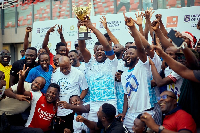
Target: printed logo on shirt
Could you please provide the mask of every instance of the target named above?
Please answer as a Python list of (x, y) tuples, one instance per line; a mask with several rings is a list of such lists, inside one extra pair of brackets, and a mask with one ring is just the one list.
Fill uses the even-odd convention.
[(57, 84), (60, 85), (62, 91), (63, 90), (68, 90), (69, 88), (67, 87), (71, 84), (67, 81), (69, 79), (66, 78), (62, 78), (58, 80)]
[(51, 121), (55, 114), (48, 113), (47, 111), (44, 111), (40, 108), (38, 108), (39, 117), (42, 119), (49, 121)]
[(128, 94), (129, 99), (132, 92), (137, 92), (139, 84), (136, 77), (134, 76), (136, 75), (132, 75), (132, 72), (126, 79), (127, 81), (126, 86)]
[(43, 107), (45, 107), (45, 105), (43, 104), (40, 105)]

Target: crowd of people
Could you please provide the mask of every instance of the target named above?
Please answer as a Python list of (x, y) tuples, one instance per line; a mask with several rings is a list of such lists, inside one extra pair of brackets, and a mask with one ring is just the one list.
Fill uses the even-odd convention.
[[(83, 25), (90, 29), (96, 36), (99, 40), (94, 45), (94, 53), (90, 53), (86, 46), (85, 40), (78, 40), (78, 44), (75, 44), (75, 50), (69, 50), (62, 32), (62, 26), (58, 26), (58, 31), (61, 41), (56, 44), (56, 55), (53, 55), (48, 48), (49, 34), (55, 31), (55, 25), (48, 30), (45, 36), (42, 46), (39, 50), (33, 47), (28, 47), (28, 43), (29, 34), (33, 29), (27, 26), (24, 41), (24, 49), (20, 51), (22, 58), (9, 66), (11, 55), (9, 51), (5, 49), (0, 51), (0, 133), (7, 133), (87, 133), (145, 133), (149, 132), (166, 133), (195, 133), (200, 132), (200, 98), (197, 97), (200, 95), (200, 73), (199, 68), (200, 56), (200, 41), (188, 31), (183, 32), (175, 31), (175, 40), (170, 37), (163, 24), (161, 14), (156, 14), (156, 20), (151, 22), (151, 17), (154, 12), (150, 9), (140, 14), (136, 14), (136, 20), (128, 17), (124, 14), (125, 23), (129, 29), (134, 42), (127, 42), (124, 47), (108, 28), (105, 15), (100, 21), (106, 30), (107, 34), (102, 34), (99, 30), (94, 27), (89, 19), (82, 21), (78, 21), (77, 27)], [(183, 42), (179, 48), (176, 40), (182, 38)], [(146, 21), (144, 31), (142, 27), (143, 16)], [(197, 26), (198, 30), (200, 26), (200, 20)], [(151, 45), (148, 40), (153, 40)], [(150, 32), (151, 38), (147, 38)]]

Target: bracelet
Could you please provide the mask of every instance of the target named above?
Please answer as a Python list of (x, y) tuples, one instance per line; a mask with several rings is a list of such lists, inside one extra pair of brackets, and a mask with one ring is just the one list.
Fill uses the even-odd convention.
[(110, 51), (105, 51), (105, 55), (110, 56), (114, 55), (114, 53), (113, 49)]

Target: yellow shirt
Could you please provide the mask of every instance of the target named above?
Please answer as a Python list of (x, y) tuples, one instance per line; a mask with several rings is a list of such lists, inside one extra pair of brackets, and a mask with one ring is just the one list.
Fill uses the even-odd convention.
[(9, 87), (10, 75), (10, 71), (12, 67), (12, 65), (6, 66), (4, 67), (0, 62), (0, 71), (4, 72), (5, 76), (6, 84), (6, 89), (10, 88)]

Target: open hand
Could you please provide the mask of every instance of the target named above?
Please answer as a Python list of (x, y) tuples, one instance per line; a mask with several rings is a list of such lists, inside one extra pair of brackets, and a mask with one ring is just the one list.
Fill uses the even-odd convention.
[(31, 98), (28, 96), (16, 94), (16, 99), (20, 101), (27, 101), (29, 104), (30, 102), (31, 101), (27, 100)]
[(108, 28), (107, 25), (106, 17), (105, 16), (101, 16), (103, 17), (99, 19), (101, 19), (102, 20), (100, 21), (106, 30)]
[(161, 22), (162, 20), (161, 21), (162, 17), (162, 14), (156, 14), (155, 16), (158, 21)]
[(72, 104), (70, 104), (65, 101), (60, 101), (58, 102), (57, 102), (59, 107), (62, 109), (65, 108), (66, 109), (70, 109), (71, 105)]
[(144, 15), (146, 19), (151, 19), (152, 16), (155, 11), (154, 12), (152, 8), (149, 9), (149, 11), (147, 6), (147, 10), (146, 10)]
[(143, 19), (143, 15), (142, 11), (139, 15), (139, 11), (137, 16), (137, 13), (135, 13), (137, 19), (133, 21), (139, 26), (142, 26)]
[(115, 116), (116, 118), (121, 116), (121, 120), (123, 123), (125, 115), (126, 114), (120, 113), (122, 114), (117, 114), (119, 115)]

